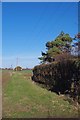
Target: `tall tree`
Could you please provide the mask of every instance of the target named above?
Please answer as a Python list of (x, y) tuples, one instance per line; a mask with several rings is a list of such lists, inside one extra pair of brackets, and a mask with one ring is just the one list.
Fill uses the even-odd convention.
[(70, 53), (71, 55), (71, 48), (72, 48), (71, 44), (73, 40), (72, 36), (71, 38), (69, 34), (66, 34), (62, 31), (56, 38), (55, 40), (54, 38), (54, 40), (50, 42), (50, 41), (46, 43), (46, 49), (47, 49), (46, 53), (42, 52), (42, 57), (38, 58), (40, 59), (42, 63), (48, 62), (52, 62), (56, 60), (58, 56), (65, 54), (69, 55)]
[(76, 41), (76, 45), (78, 48), (78, 57), (80, 57), (80, 32), (75, 36), (75, 39), (78, 39), (77, 43)]

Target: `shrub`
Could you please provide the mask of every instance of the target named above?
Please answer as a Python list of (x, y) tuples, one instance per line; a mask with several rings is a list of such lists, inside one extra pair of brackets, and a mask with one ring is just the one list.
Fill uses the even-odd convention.
[(21, 71), (23, 69), (19, 66), (17, 66), (17, 68), (16, 66), (14, 70), (17, 71)]
[[(58, 93), (61, 92), (59, 93), (65, 94), (66, 92), (66, 91), (71, 94), (73, 93), (73, 94), (72, 97), (79, 95), (80, 97), (80, 61), (78, 60), (72, 59), (74, 60), (66, 60), (66, 59), (58, 62), (54, 62), (49, 64), (45, 64), (39, 65), (34, 67), (33, 71), (33, 75), (32, 80), (39, 83), (44, 85), (48, 90), (54, 91)], [(73, 88), (73, 92), (72, 91), (72, 85), (74, 82)]]

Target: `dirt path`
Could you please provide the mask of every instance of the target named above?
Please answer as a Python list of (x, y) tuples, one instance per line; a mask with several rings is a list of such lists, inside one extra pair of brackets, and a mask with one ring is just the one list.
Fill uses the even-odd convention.
[(2, 74), (2, 82), (3, 86), (7, 81), (9, 81), (11, 77), (11, 72), (7, 71), (3, 71)]

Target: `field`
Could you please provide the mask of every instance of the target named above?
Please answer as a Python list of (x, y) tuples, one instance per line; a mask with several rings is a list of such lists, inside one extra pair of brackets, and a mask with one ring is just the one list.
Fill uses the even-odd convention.
[(46, 90), (47, 89), (42, 88), (34, 83), (31, 79), (32, 73), (32, 71), (31, 70), (19, 71), (21, 72), (16, 71), (4, 70), (2, 72), (2, 80), (3, 86), (2, 90), (3, 96), (3, 105), (2, 103), (3, 109), (2, 114), (3, 118), (46, 118), (57, 117), (61, 118), (62, 117), (66, 117), (70, 118), (75, 117), (75, 118), (79, 117), (79, 110), (77, 106), (70, 103), (65, 99), (64, 98), (63, 96), (59, 96), (56, 94)]

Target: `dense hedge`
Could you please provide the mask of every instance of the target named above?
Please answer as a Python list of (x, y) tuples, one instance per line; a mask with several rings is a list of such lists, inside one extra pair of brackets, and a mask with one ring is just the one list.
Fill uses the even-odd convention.
[(58, 62), (54, 62), (49, 64), (45, 64), (39, 65), (34, 67), (33, 71), (33, 75), (32, 80), (41, 84), (42, 84), (48, 89), (52, 91), (54, 91), (58, 93), (59, 93), (59, 92), (64, 94), (64, 93), (68, 92), (73, 93), (77, 95), (80, 95), (80, 60), (78, 59), (76, 60), (63, 60)]

